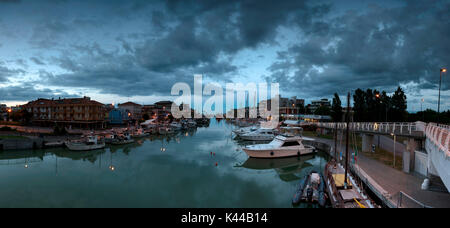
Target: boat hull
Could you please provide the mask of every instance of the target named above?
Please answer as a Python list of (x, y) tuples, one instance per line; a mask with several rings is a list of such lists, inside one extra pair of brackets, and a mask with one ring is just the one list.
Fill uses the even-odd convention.
[(130, 144), (134, 142), (134, 140), (132, 139), (128, 140), (112, 141), (111, 144), (113, 145), (121, 145)]
[(276, 149), (255, 150), (245, 148), (243, 149), (246, 154), (250, 157), (259, 158), (273, 158), (288, 157), (305, 155), (314, 153), (316, 148), (312, 147), (306, 147), (305, 145), (305, 148), (297, 149), (282, 149), (284, 150)]
[(86, 151), (93, 150), (102, 149), (105, 147), (105, 143), (96, 144), (90, 145), (78, 143), (73, 143), (67, 142), (65, 144), (69, 150), (78, 151)]

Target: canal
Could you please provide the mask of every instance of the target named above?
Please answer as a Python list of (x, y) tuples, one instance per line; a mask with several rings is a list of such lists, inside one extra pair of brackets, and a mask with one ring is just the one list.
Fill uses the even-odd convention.
[[(233, 208), (248, 207), (292, 207), (291, 200), (300, 179), (311, 170), (323, 170), (328, 156), (323, 152), (308, 156), (279, 159), (248, 159), (246, 154), (241, 150), (243, 143), (232, 139), (231, 130), (235, 127), (223, 121), (218, 122), (211, 120), (210, 126), (186, 132), (170, 137), (154, 136), (141, 139), (130, 145), (109, 147), (102, 150), (87, 152), (72, 152), (62, 148), (24, 151), (8, 151), (0, 152), (0, 207), (229, 207)], [(303, 204), (299, 207), (311, 207)]]

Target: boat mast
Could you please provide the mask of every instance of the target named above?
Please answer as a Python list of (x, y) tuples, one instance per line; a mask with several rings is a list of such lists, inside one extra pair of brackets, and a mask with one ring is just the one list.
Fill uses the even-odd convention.
[(350, 117), (349, 119), (350, 113), (350, 93), (348, 93), (347, 100), (347, 105), (346, 122), (347, 124), (346, 129), (346, 147), (345, 164), (345, 170), (344, 183), (344, 187), (347, 188), (347, 182), (348, 164), (348, 158), (349, 150), (348, 152), (349, 142), (349, 123)]
[(337, 154), (338, 156), (337, 149), (337, 135), (338, 137), (337, 129), (338, 131), (337, 125), (337, 121), (335, 124), (334, 141), (335, 147), (334, 145), (335, 159), (337, 163), (337, 157), (338, 159)]

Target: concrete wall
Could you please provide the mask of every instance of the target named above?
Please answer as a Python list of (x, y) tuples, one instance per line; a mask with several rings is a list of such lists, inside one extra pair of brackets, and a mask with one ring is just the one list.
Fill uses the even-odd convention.
[(422, 175), (426, 176), (428, 171), (427, 172), (428, 158), (427, 154), (419, 151), (415, 151), (415, 154), (414, 171)]
[(43, 148), (43, 140), (39, 138), (28, 138), (26, 139), (4, 139), (0, 140), (0, 151), (3, 150), (21, 150), (34, 149), (38, 149)]

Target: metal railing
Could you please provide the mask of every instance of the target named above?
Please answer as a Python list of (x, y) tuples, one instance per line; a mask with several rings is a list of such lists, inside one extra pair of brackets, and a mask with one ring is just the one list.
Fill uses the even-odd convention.
[(401, 191), (394, 196), (397, 197), (397, 208), (432, 208), (432, 207), (418, 201), (407, 194)]
[(442, 151), (444, 152), (447, 157), (450, 157), (450, 127), (446, 125), (439, 125), (432, 123), (431, 123), (427, 125), (425, 133), (427, 138)]
[[(426, 123), (418, 121), (419, 122), (354, 122), (350, 123), (349, 128), (352, 131), (366, 132), (381, 133), (388, 134), (393, 133), (397, 135), (412, 135), (412, 133), (416, 131), (423, 132), (425, 136), (439, 148), (439, 150), (443, 151), (447, 157), (450, 157), (450, 125), (445, 125), (433, 123)], [(333, 129), (337, 127), (337, 128), (341, 130), (346, 129), (347, 125), (346, 123), (328, 123), (320, 122), (314, 124), (320, 127)]]
[[(402, 135), (411, 135), (415, 131), (420, 131), (424, 132), (426, 127), (426, 123), (420, 122), (353, 122), (349, 124), (349, 129), (353, 131), (372, 132), (376, 132), (381, 133), (388, 134), (392, 133)], [(333, 129), (336, 128), (336, 124), (338, 129), (346, 129), (347, 123), (330, 123), (320, 122), (315, 124), (319, 127), (329, 128)]]

